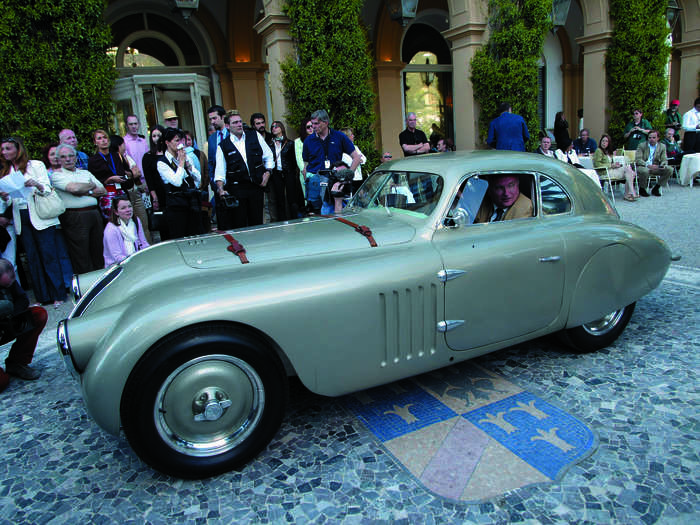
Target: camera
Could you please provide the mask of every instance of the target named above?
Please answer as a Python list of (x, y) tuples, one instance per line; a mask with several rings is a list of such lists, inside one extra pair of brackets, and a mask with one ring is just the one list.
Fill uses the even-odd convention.
[[(350, 196), (352, 189), (352, 182), (354, 178), (354, 172), (347, 168), (343, 168), (336, 170), (320, 170), (319, 173), (328, 177), (328, 185), (330, 196), (334, 198), (345, 198)], [(335, 191), (332, 189), (338, 184)]]

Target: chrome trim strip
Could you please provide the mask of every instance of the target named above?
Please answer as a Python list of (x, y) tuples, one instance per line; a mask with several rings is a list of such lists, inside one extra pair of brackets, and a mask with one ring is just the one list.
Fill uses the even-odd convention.
[(452, 330), (461, 326), (466, 322), (463, 320), (445, 320), (437, 323), (437, 331), (443, 333)]
[(445, 270), (440, 270), (437, 274), (438, 279), (442, 282), (444, 282), (460, 277), (467, 272), (463, 270), (449, 269), (443, 269)]

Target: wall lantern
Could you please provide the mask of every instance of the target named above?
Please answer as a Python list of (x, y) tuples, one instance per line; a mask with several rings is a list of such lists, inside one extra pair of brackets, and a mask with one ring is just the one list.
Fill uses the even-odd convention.
[(673, 32), (674, 27), (680, 17), (680, 13), (681, 9), (676, 0), (669, 0), (668, 5), (666, 9), (666, 18), (670, 28), (671, 32)]
[(551, 14), (552, 22), (554, 27), (564, 26), (568, 17), (568, 13), (570, 8), (571, 0), (553, 0), (552, 3), (552, 16)]
[(197, 10), (199, 5), (199, 0), (171, 0), (171, 3), (174, 4), (174, 10), (179, 10), (185, 21), (188, 21), (191, 16), (193, 12)]
[(402, 26), (406, 26), (411, 19), (415, 19), (416, 15), (418, 0), (387, 0), (387, 8), (392, 20), (400, 21)]

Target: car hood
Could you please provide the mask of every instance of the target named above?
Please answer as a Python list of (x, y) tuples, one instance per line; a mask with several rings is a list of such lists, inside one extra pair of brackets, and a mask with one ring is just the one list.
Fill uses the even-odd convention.
[[(243, 229), (233, 230), (226, 232), (245, 248), (245, 255), (250, 264), (258, 264), (276, 260), (339, 252), (354, 251), (371, 249), (369, 239), (335, 217), (310, 217), (292, 221), (269, 224)], [(185, 263), (193, 268), (204, 269), (227, 267), (239, 262), (238, 257), (228, 250), (230, 243), (222, 232), (176, 241)], [(344, 214), (342, 218), (355, 224), (369, 227), (378, 247), (382, 247), (409, 242), (413, 239), (416, 233), (415, 227), (409, 222), (395, 216), (389, 217), (383, 209)]]

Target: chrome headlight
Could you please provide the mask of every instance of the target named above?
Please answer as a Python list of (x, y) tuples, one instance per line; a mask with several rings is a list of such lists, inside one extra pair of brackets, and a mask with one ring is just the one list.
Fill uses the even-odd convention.
[(67, 369), (76, 380), (79, 380), (79, 375), (73, 359), (68, 338), (66, 321), (65, 319), (58, 322), (57, 333), (57, 340), (58, 348)]
[(73, 297), (73, 301), (76, 303), (78, 302), (81, 296), (80, 288), (79, 283), (79, 279), (77, 274), (74, 274), (72, 278), (71, 285), (71, 289)]

